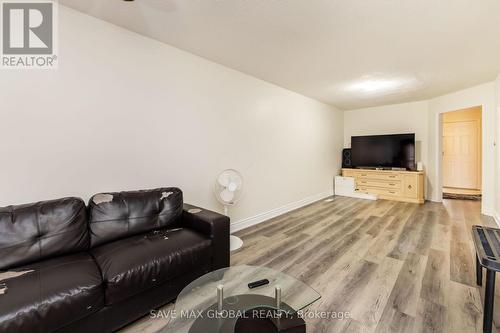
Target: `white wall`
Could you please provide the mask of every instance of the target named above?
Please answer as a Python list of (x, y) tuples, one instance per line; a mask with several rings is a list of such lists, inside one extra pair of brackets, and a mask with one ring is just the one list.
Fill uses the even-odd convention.
[(483, 109), (483, 168), (482, 175), (483, 197), (483, 205), (482, 210), (484, 214), (493, 215), (495, 198), (495, 151), (494, 147), (495, 133), (495, 99), (494, 82), (484, 84), (426, 101), (346, 111), (344, 118), (344, 144), (349, 147), (351, 135), (361, 135), (412, 132), (416, 132), (416, 140), (420, 142), (420, 154), (417, 153), (417, 158), (423, 160), (427, 175), (427, 184), (426, 188), (427, 198), (434, 201), (441, 201), (442, 194), (441, 173), (441, 135), (440, 118), (442, 113), (481, 105)]
[(351, 136), (408, 133), (415, 133), (416, 137), (416, 160), (424, 162), (424, 166), (428, 166), (428, 110), (429, 106), (427, 101), (416, 102), (352, 110), (344, 112), (344, 143), (345, 147), (350, 147), (351, 143)]
[(212, 193), (212, 186), (217, 173), (226, 168), (236, 168), (244, 174), (246, 190), (244, 200), (230, 212), (234, 221), (253, 216), (305, 198), (318, 198), (332, 191), (332, 176), (339, 171), (343, 134), (343, 114), (331, 107), (300, 95), (69, 9), (60, 7), (60, 63), (57, 71), (1, 71), (0, 76), (1, 119), (0, 124), (1, 183), (0, 205), (16, 204), (67, 196), (79, 196), (85, 199), (96, 192), (152, 188), (163, 186), (178, 186), (183, 189), (186, 201), (209, 208), (221, 210)]

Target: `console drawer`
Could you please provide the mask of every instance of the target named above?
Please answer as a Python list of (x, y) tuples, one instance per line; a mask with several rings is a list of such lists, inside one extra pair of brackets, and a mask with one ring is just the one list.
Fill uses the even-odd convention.
[(401, 180), (401, 175), (396, 173), (368, 172), (362, 172), (362, 171), (357, 173), (357, 177), (361, 179), (367, 179), (386, 180), (390, 181), (393, 180)]
[(401, 182), (397, 180), (393, 181), (366, 179), (361, 178), (356, 182), (358, 186), (363, 186), (378, 187), (386, 189), (395, 189), (400, 190), (401, 188)]
[(345, 177), (353, 177), (355, 178), (357, 174), (355, 170), (345, 170), (342, 172), (342, 176)]
[(401, 190), (399, 189), (386, 189), (382, 188), (374, 187), (359, 186), (357, 190), (363, 193), (374, 194), (375, 194), (387, 196), (400, 196), (401, 194)]

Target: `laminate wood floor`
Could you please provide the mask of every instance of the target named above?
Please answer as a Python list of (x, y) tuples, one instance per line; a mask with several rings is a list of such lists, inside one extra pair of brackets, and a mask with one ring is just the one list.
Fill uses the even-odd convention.
[[(306, 319), (309, 332), (482, 332), (482, 290), (475, 285), (474, 252), (470, 229), (473, 224), (496, 226), (494, 219), (480, 215), (480, 202), (448, 200), (443, 203), (428, 203), (421, 205), (380, 200), (370, 201), (335, 196), (332, 201), (323, 200), (237, 233), (244, 241), (244, 247), (231, 255), (231, 265), (261, 265), (276, 269), (296, 277), (316, 289), (323, 297), (309, 308), (311, 317)], [(122, 332), (155, 332), (166, 324), (167, 320), (145, 318), (125, 328)], [(340, 319), (320, 319), (312, 317), (322, 313), (349, 313), (348, 318)], [(499, 316), (496, 322), (500, 323), (500, 298), (495, 311)]]

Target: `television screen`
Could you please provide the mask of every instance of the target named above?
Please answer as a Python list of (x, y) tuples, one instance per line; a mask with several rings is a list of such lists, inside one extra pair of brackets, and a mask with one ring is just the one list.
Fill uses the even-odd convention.
[(415, 170), (415, 134), (398, 134), (394, 135), (360, 136), (352, 136), (351, 141), (352, 165), (359, 168), (364, 167), (389, 168), (405, 168), (409, 170)]

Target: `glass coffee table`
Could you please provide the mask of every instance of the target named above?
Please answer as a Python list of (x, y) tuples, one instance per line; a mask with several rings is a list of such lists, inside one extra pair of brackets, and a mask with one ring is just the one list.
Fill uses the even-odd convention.
[[(242, 265), (218, 270), (207, 274), (197, 279), (182, 290), (177, 299), (173, 316), (169, 324), (160, 332), (167, 333), (216, 333), (245, 332), (257, 329), (262, 333), (287, 331), (291, 327), (303, 325), (305, 333), (305, 322), (297, 316), (297, 312), (305, 308), (321, 298), (320, 294), (310, 287), (292, 276), (264, 267)], [(259, 280), (263, 284), (252, 289), (248, 285)], [(292, 330), (297, 333), (302, 330)]]

